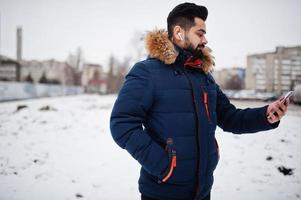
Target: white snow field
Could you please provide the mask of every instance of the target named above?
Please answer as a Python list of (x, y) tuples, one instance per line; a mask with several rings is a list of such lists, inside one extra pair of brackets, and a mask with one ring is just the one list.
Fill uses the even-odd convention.
[[(140, 196), (137, 183), (140, 166), (127, 152), (119, 147), (112, 139), (109, 128), (109, 116), (116, 96), (81, 95), (74, 96), (38, 99), (0, 103), (0, 200), (66, 200), (79, 199), (102, 200), (139, 200)], [(286, 200), (301, 199), (301, 106), (290, 105), (288, 114), (282, 120), (278, 128), (270, 131), (245, 135), (236, 135), (217, 129), (217, 139), (219, 143), (221, 158), (215, 173), (215, 181), (212, 192), (212, 200)], [(241, 108), (261, 106), (266, 103), (260, 102), (251, 102), (235, 101), (234, 104)]]

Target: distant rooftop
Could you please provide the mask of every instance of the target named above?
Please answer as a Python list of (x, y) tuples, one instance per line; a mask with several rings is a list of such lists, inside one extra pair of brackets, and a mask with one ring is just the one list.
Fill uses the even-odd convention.
[(299, 50), (297, 51), (301, 52), (301, 47), (300, 45), (298, 46), (292, 46), (288, 47), (282, 46), (277, 46), (275, 49), (275, 51), (271, 52), (257, 53), (248, 55), (248, 56), (261, 57), (265, 57), (266, 55), (273, 54), (281, 54), (285, 52), (283, 51)]
[(10, 62), (17, 63), (17, 64), (19, 63), (15, 60), (6, 56), (0, 55), (0, 61), (5, 62)]

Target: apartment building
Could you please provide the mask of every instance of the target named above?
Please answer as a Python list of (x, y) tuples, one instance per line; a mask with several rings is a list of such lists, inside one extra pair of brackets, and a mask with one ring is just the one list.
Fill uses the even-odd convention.
[(2, 55), (0, 55), (0, 81), (20, 81), (20, 65), (17, 61)]
[(293, 47), (276, 47), (275, 52), (270, 52), (258, 54), (255, 54), (247, 56), (247, 60), (246, 77), (245, 81), (246, 89), (253, 89), (259, 91), (268, 92), (272, 92), (276, 93), (281, 94), (286, 91), (293, 89), (296, 84), (301, 84), (301, 46), (297, 46)]
[(51, 59), (50, 60), (40, 61), (35, 60), (27, 61), (21, 61), (21, 80), (25, 82), (29, 75), (35, 84), (36, 83), (42, 82), (42, 79), (46, 79), (50, 83), (55, 83), (63, 85), (77, 85), (76, 82), (76, 70), (74, 69), (69, 65), (65, 62), (55, 61), (57, 60)]

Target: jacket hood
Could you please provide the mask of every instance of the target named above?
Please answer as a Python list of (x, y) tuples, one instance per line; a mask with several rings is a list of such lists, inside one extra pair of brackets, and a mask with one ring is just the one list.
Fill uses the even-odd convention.
[[(146, 49), (149, 55), (149, 57), (158, 59), (159, 60), (166, 64), (171, 64), (175, 63), (177, 57), (178, 57), (179, 53), (176, 48), (175, 46), (168, 37), (168, 33), (164, 30), (157, 30), (147, 33), (145, 40), (146, 45)], [(214, 58), (211, 54), (211, 49), (207, 47), (206, 47), (201, 51), (203, 51), (204, 57), (202, 68), (202, 70), (206, 73), (211, 72), (215, 63), (214, 62)]]

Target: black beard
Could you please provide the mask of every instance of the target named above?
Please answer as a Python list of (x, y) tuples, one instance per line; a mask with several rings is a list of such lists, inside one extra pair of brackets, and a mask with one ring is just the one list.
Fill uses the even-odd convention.
[(204, 60), (205, 57), (201, 49), (200, 48), (204, 46), (200, 45), (199, 45), (195, 48), (193, 48), (191, 44), (186, 48), (184, 49), (191, 53), (194, 59), (199, 59)]

